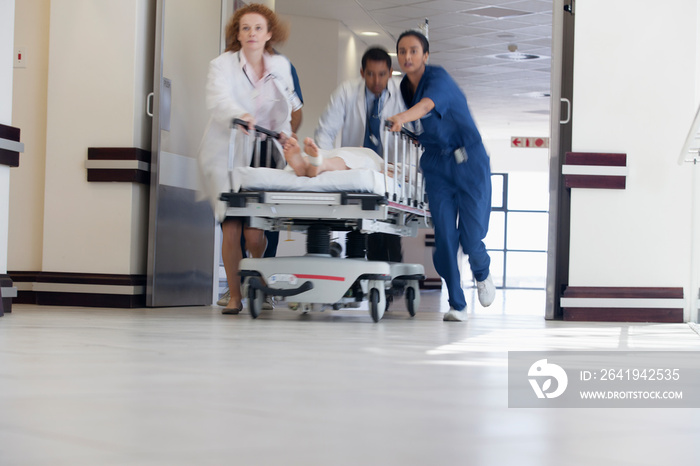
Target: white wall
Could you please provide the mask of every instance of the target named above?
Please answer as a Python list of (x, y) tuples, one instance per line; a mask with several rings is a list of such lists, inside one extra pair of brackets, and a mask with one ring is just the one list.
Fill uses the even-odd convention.
[(657, 2), (611, 2), (604, 0), (577, 2), (576, 22), (573, 122), (573, 151), (622, 152), (627, 154), (629, 171), (626, 190), (572, 190), (570, 286), (688, 286), (691, 237), (690, 218), (691, 179), (688, 167), (679, 166), (676, 162), (698, 100), (698, 0), (677, 0), (670, 8), (661, 8)]
[(14, 28), (15, 6), (14, 0), (0, 0), (0, 124), (11, 125), (12, 99), (13, 67), (14, 39)]
[[(493, 173), (499, 173), (519, 171), (536, 172), (547, 173), (549, 169), (549, 149), (529, 148), (512, 148), (510, 138), (500, 139), (485, 139), (484, 143), (491, 160), (491, 169)], [(545, 127), (541, 131), (532, 133), (526, 133), (525, 137), (547, 137), (549, 129)]]
[[(14, 27), (15, 5), (14, 0), (0, 0), (0, 123), (11, 127), (12, 105), (13, 60), (14, 46)], [(0, 166), (0, 274), (6, 273), (7, 269), (9, 202), (10, 176), (10, 166)]]
[(338, 33), (338, 46), (336, 59), (338, 68), (337, 74), (338, 78), (337, 85), (346, 80), (360, 77), (361, 61), (362, 56), (367, 48), (367, 45), (356, 36), (347, 28), (341, 24)]
[(289, 21), (291, 28), (290, 36), (287, 42), (277, 48), (279, 52), (287, 56), (294, 65), (297, 70), (304, 99), (303, 116), (303, 121), (298, 134), (298, 138), (312, 137), (317, 122), (327, 103), (328, 98), (339, 82), (339, 78), (337, 70), (338, 54), (339, 30), (342, 25), (336, 21), (295, 16), (282, 16), (283, 19)]
[(97, 2), (86, 2), (79, 0), (26, 0), (17, 11), (17, 36), (27, 43), (27, 69), (14, 71), (24, 79), (17, 79), (15, 110), (27, 151), (22, 158), (20, 168), (13, 172), (13, 201), (10, 270), (132, 274), (145, 273), (148, 188), (130, 183), (88, 183), (85, 165), (88, 147), (139, 147), (150, 151), (150, 120), (145, 116), (144, 101), (152, 86), (151, 62), (155, 9), (153, 0), (112, 0)]
[(45, 167), (46, 149), (46, 121), (48, 68), (50, 0), (24, 0), (16, 5), (15, 24), (15, 42), (24, 48), (26, 59), (26, 67), (14, 69), (12, 118), (15, 126), (20, 128), (25, 151), (20, 157), (20, 166), (12, 169), (11, 173), (9, 235), (8, 270), (40, 271), (42, 266)]

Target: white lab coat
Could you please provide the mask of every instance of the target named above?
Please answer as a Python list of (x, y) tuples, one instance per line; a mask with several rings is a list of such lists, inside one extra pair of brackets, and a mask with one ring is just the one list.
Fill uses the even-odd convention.
[[(229, 149), (232, 139), (232, 120), (241, 117), (247, 113), (255, 116), (255, 104), (253, 98), (254, 87), (243, 71), (240, 62), (240, 52), (226, 52), (210, 62), (206, 91), (206, 104), (211, 116), (201, 143), (198, 158), (201, 179), (204, 193), (212, 205), (217, 221), (221, 222), (225, 218), (226, 204), (218, 198), (221, 194), (230, 191), (231, 187), (229, 172)], [(291, 135), (291, 111), (300, 108), (302, 104), (294, 92), (290, 61), (283, 56), (265, 54), (266, 70), (272, 75), (277, 93), (270, 118), (272, 122), (269, 129)], [(233, 146), (233, 168), (250, 166), (252, 158), (253, 149), (247, 137), (236, 137)], [(277, 150), (273, 150), (278, 169), (286, 165), (281, 148), (276, 144)], [(238, 136), (245, 136), (238, 130)]]
[[(362, 147), (364, 143), (367, 113), (366, 94), (366, 85), (363, 77), (343, 82), (331, 95), (330, 101), (320, 119), (314, 135), (316, 144), (323, 149), (334, 149), (337, 135), (341, 132), (340, 147)], [(387, 89), (388, 94), (381, 110), (382, 123), (386, 118), (393, 116), (406, 110), (399, 86), (400, 80), (392, 77), (388, 82)], [(382, 127), (381, 136), (383, 141), (385, 132)]]

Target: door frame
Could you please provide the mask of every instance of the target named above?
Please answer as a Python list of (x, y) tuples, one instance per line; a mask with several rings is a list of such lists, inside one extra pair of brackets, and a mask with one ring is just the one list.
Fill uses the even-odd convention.
[(575, 0), (553, 0), (553, 18), (551, 84), (550, 137), (550, 189), (548, 247), (545, 318), (549, 320), (562, 318), (560, 299), (569, 279), (570, 208), (570, 191), (564, 185), (562, 169), (567, 151), (571, 151), (572, 137), (573, 101), (574, 28), (575, 18)]

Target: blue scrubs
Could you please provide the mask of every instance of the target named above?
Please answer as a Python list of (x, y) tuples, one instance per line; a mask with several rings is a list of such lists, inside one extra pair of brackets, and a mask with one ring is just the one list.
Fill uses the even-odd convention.
[[(491, 206), (491, 194), (490, 163), (479, 132), (470, 113), (466, 98), (456, 83), (442, 67), (426, 65), (425, 71), (417, 87), (415, 95), (411, 95), (408, 78), (404, 77), (401, 87), (405, 103), (410, 108), (424, 98), (430, 98), (435, 104), (435, 108), (420, 120), (419, 140), (425, 148), (420, 165), (425, 181), (427, 194), (435, 232), (435, 247), (433, 259), (436, 270), (445, 281), (448, 290), (450, 307), (462, 311), (467, 305), (461, 285), (457, 256), (459, 245), (469, 257), (470, 267), (477, 281), (484, 281), (489, 274), (490, 260), (483, 242), (488, 230)], [(461, 148), (466, 151), (466, 160), (459, 164), (454, 152)]]

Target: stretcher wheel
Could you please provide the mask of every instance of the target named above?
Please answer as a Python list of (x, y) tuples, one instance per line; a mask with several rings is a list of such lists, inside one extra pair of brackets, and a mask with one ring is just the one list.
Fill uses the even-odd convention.
[(406, 304), (407, 310), (411, 317), (415, 316), (416, 292), (413, 287), (408, 287), (405, 292)]
[(380, 302), (379, 291), (375, 288), (371, 288), (369, 295), (369, 301), (370, 313), (372, 318), (375, 323), (379, 321), (381, 317), (379, 314), (379, 300)]
[(250, 314), (253, 319), (257, 318), (261, 312), (264, 299), (263, 292), (257, 289), (252, 286), (248, 286), (248, 305)]
[(406, 304), (408, 311), (411, 316), (414, 316), (416, 311), (419, 309), (420, 305), (421, 298), (420, 291), (420, 282), (417, 280), (408, 280), (405, 292), (406, 294)]
[(368, 293), (370, 313), (374, 322), (378, 322), (384, 316), (386, 304), (385, 281), (379, 280), (369, 280), (368, 287), (369, 293)]

